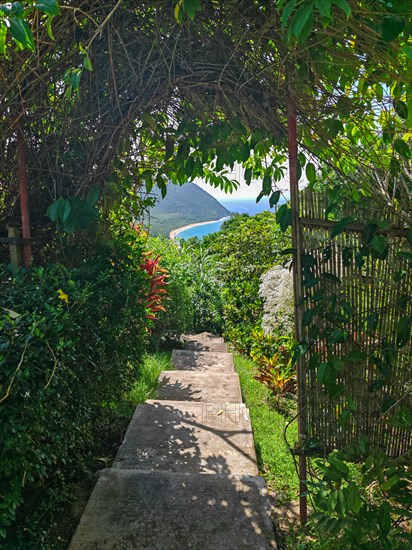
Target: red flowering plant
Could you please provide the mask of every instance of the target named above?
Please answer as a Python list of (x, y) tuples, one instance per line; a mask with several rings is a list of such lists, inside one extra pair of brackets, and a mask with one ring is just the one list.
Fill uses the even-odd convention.
[[(160, 267), (160, 256), (158, 256), (153, 259), (150, 257), (152, 253), (150, 252), (145, 253), (146, 261), (140, 265), (141, 269), (147, 273), (150, 279), (150, 287), (149, 292), (145, 299), (146, 313), (146, 317), (152, 321), (156, 320), (160, 311), (166, 312), (163, 303), (166, 298), (167, 291), (165, 287), (168, 284), (166, 280), (169, 275), (167, 270)], [(148, 330), (152, 330), (152, 327)]]

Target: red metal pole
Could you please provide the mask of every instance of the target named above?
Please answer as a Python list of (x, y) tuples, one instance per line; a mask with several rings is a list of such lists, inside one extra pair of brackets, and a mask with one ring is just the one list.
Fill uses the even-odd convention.
[[(27, 177), (26, 155), (24, 135), (21, 120), (18, 120), (16, 125), (17, 139), (18, 162), (19, 182), (19, 189), (21, 209), (22, 227), (22, 237), (29, 240), (31, 237), (28, 196)], [(31, 265), (32, 253), (32, 248), (29, 242), (23, 245), (23, 251), (24, 265), (27, 269)]]
[[(298, 177), (298, 157), (297, 134), (297, 123), (296, 106), (293, 99), (289, 97), (288, 106), (288, 142), (289, 164), (290, 192), (290, 201), (292, 213), (292, 246), (295, 250), (295, 254), (293, 268), (294, 290), (295, 312), (295, 323), (296, 337), (299, 343), (303, 337), (302, 330), (302, 319), (300, 303), (302, 297), (301, 264), (301, 245), (299, 221), (299, 200)], [(303, 420), (304, 398), (304, 387), (305, 379), (301, 360), (297, 362), (298, 397), (298, 427), (299, 437), (305, 434), (305, 424)], [(306, 492), (307, 488), (303, 482), (307, 477), (306, 458), (303, 454), (299, 454), (299, 468), (300, 490), (301, 495)], [(302, 524), (307, 523), (307, 500), (306, 496), (300, 496), (299, 502), (300, 518)]]

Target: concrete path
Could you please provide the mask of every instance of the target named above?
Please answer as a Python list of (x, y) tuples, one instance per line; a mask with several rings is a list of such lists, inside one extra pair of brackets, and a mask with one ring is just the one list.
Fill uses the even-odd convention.
[(264, 479), (258, 476), (252, 430), (248, 411), (241, 398), (239, 379), (233, 368), (233, 358), (222, 339), (205, 333), (187, 338), (186, 350), (175, 350), (171, 358), (175, 370), (163, 372), (160, 377), (159, 398), (138, 406), (111, 469), (103, 470), (95, 487), (70, 545), (69, 550), (263, 550), (276, 549)]

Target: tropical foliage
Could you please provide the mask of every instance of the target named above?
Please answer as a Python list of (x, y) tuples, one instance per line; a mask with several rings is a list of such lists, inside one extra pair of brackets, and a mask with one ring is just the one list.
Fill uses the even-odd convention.
[[(139, 266), (156, 263), (144, 256), (144, 236), (132, 231), (122, 237), (117, 237), (112, 243), (90, 250), (88, 259), (69, 269), (60, 264), (34, 268), (28, 273), (22, 270), (14, 276), (2, 265), (0, 275), (2, 301), (0, 315), (0, 431), (1, 449), (0, 534), (12, 536), (11, 546), (25, 543), (18, 538), (26, 528), (24, 514), (37, 502), (39, 513), (51, 503), (45, 488), (56, 498), (62, 485), (76, 478), (90, 467), (98, 427), (113, 404), (121, 401), (134, 383), (138, 374), (154, 313), (159, 307), (156, 269), (144, 269)], [(33, 547), (40, 544), (40, 538), (34, 538)], [(34, 516), (30, 514), (28, 520), (35, 521)]]
[[(330, 211), (335, 217), (334, 238), (351, 220), (339, 208), (345, 196), (355, 203), (378, 196), (406, 228), (410, 227), (411, 198), (412, 50), (412, 1), (280, 0), (209, 2), (197, 0), (93, 3), (32, 0), (0, 4), (0, 137), (0, 233), (21, 224), (15, 197), (25, 197), (25, 180), (29, 181), (29, 212), (33, 237), (35, 266), (31, 275), (22, 271), (14, 277), (2, 268), (1, 360), (4, 365), (0, 378), (5, 452), (2, 518), (7, 529), (31, 482), (36, 489), (77, 457), (73, 444), (77, 432), (80, 453), (92, 436), (91, 423), (100, 409), (128, 386), (145, 346), (151, 315), (162, 316), (170, 336), (176, 336), (160, 301), (161, 273), (148, 302), (144, 302), (150, 288), (138, 235), (128, 236), (128, 229), (153, 200), (145, 196), (156, 184), (164, 196), (169, 182), (179, 184), (199, 176), (228, 191), (238, 186), (227, 177), (226, 168), (241, 162), (247, 184), (257, 178), (273, 206), (281, 197), (276, 185), (285, 173), (287, 147), (287, 121), (297, 112), (300, 172), (314, 188), (330, 187)], [(262, 301), (258, 293), (261, 275), (281, 260), (276, 255), (281, 248), (289, 248), (270, 216), (255, 218), (236, 217), (217, 235), (185, 252), (198, 265), (186, 279), (172, 251), (168, 260), (177, 282), (173, 289), (172, 274), (168, 285), (181, 330), (190, 326), (224, 332), (239, 350), (250, 351), (250, 333), (261, 325)], [(322, 486), (313, 486), (322, 515), (318, 527), (328, 533), (332, 529), (342, 544), (352, 544), (351, 535), (358, 532), (363, 547), (397, 548), (406, 543), (399, 529), (400, 508), (409, 506), (403, 464), (372, 458), (362, 451), (362, 486), (371, 497), (361, 505), (343, 464), (347, 456), (332, 454), (323, 470)], [(360, 269), (365, 258), (380, 260), (389, 248), (374, 220), (368, 220), (362, 250), (350, 261)], [(331, 402), (337, 389), (336, 376), (344, 359), (336, 357), (315, 366)], [(399, 348), (409, 345), (411, 318), (406, 313), (396, 330)], [(287, 231), (293, 217), (290, 207), (282, 204), (277, 213), (279, 227)], [(310, 285), (316, 277), (312, 258), (303, 258), (304, 282)], [(304, 323), (317, 331), (315, 312), (309, 312)], [(366, 332), (373, 332), (376, 319), (372, 310), (366, 322)], [(12, 435), (22, 465), (11, 459)], [(388, 502), (376, 501), (371, 486), (377, 487)], [(185, 305), (196, 296), (192, 322)], [(396, 420), (410, 427), (410, 410)], [(330, 324), (346, 322), (330, 310)], [(321, 296), (317, 303), (319, 317), (325, 313)], [(348, 399), (347, 417), (355, 412)], [(130, 254), (130, 243), (137, 241), (137, 249)], [(107, 240), (106, 230), (117, 228)], [(67, 428), (67, 445), (61, 430)], [(78, 389), (75, 406), (73, 388)]]
[(288, 235), (284, 235), (276, 222), (275, 215), (269, 212), (264, 212), (255, 216), (238, 215), (225, 222), (220, 232), (206, 237), (203, 241), (203, 245), (212, 257), (217, 280), (221, 286), (224, 324), (224, 334), (239, 350), (244, 351), (248, 350), (250, 346), (249, 336), (255, 328), (259, 328), (263, 313), (262, 300), (259, 296), (260, 277), (276, 263), (281, 263), (286, 258), (281, 254), (284, 249), (290, 248), (290, 243)]

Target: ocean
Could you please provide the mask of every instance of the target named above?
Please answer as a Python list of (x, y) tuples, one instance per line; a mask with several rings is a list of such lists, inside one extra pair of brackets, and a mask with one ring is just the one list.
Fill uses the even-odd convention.
[[(255, 215), (266, 210), (275, 212), (275, 208), (270, 208), (269, 205), (268, 198), (264, 197), (259, 203), (256, 203), (256, 199), (234, 199), (230, 198), (226, 199), (220, 199), (219, 202), (232, 213)], [(181, 231), (176, 234), (175, 237), (181, 239), (189, 239), (195, 237), (201, 238), (209, 234), (219, 231), (222, 225), (227, 218), (216, 221), (212, 221), (201, 225), (196, 225), (190, 228)], [(279, 201), (278, 205), (284, 204), (287, 200), (282, 196)]]

